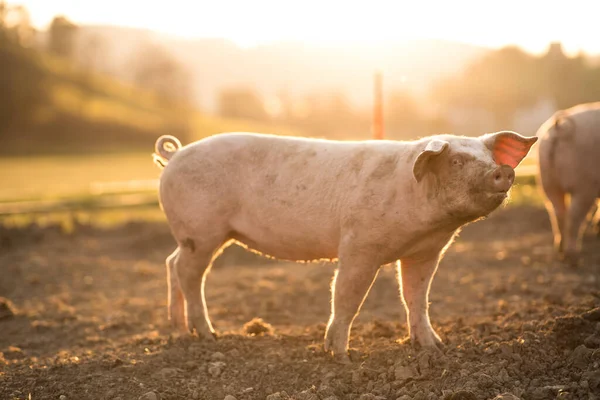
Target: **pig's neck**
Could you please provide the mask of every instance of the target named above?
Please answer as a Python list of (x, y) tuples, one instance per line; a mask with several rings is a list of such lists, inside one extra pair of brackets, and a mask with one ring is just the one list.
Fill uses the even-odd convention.
[(415, 212), (418, 222), (421, 226), (426, 226), (438, 231), (454, 232), (462, 226), (481, 218), (481, 216), (473, 215), (467, 211), (449, 209), (448, 205), (449, 203), (442, 188), (435, 180), (435, 178), (431, 176), (421, 182), (412, 182), (414, 192), (416, 196), (418, 207), (415, 208)]

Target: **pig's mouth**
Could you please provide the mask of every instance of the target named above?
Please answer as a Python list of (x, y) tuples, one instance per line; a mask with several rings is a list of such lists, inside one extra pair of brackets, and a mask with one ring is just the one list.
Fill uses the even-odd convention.
[(510, 194), (510, 188), (509, 190), (505, 190), (491, 191), (487, 193), (487, 199), (486, 203), (487, 203), (489, 207), (493, 209), (501, 205), (505, 200), (509, 198)]
[(498, 191), (491, 193), (490, 197), (493, 202), (498, 204), (499, 205), (509, 198), (510, 194), (510, 189), (509, 189), (505, 191)]

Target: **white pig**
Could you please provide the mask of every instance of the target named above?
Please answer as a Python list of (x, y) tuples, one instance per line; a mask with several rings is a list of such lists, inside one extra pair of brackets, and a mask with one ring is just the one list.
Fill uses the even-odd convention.
[[(537, 135), (541, 140), (538, 147), (539, 167), (538, 178), (548, 200), (546, 206), (551, 219), (556, 249), (570, 265), (577, 266), (581, 245), (581, 237), (585, 228), (583, 223), (600, 194), (600, 102), (579, 105), (566, 110), (558, 111), (539, 128)], [(571, 198), (569, 206), (565, 201), (568, 194)]]
[(428, 295), (431, 282), (441, 258), (460, 227), (487, 215), (503, 203), (514, 180), (514, 170), (538, 138), (527, 138), (513, 132), (505, 131), (476, 137), (439, 135), (408, 142), (382, 140), (339, 141), (244, 133), (219, 134), (182, 147), (173, 136), (162, 136), (156, 141), (154, 160), (164, 168), (160, 181), (160, 201), (178, 247), (167, 259), (169, 290), (169, 317), (175, 325), (182, 326), (204, 338), (214, 339), (214, 332), (208, 315), (204, 292), (204, 283), (212, 262), (225, 246), (235, 241), (252, 250), (283, 260), (304, 261), (335, 258), (340, 262), (332, 287), (332, 308), (325, 336), (325, 349), (346, 363), (350, 328), (381, 266), (398, 260), (401, 293), (407, 313), (411, 342), (428, 348), (442, 344), (431, 325), (428, 313)]

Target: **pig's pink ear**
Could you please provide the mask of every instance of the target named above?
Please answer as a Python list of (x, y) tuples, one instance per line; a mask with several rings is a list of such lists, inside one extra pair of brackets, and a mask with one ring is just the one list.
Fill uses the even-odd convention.
[(515, 169), (528, 153), (530, 149), (538, 139), (536, 136), (530, 137), (525, 137), (517, 133), (509, 131), (503, 131), (497, 133), (486, 135), (483, 138), (485, 144), (492, 152), (494, 160), (498, 165), (508, 165)]
[(414, 163), (413, 168), (413, 174), (417, 182), (420, 182), (427, 172), (430, 164), (430, 161), (443, 152), (450, 144), (446, 141), (435, 139), (429, 142), (426, 146), (424, 150), (418, 155)]

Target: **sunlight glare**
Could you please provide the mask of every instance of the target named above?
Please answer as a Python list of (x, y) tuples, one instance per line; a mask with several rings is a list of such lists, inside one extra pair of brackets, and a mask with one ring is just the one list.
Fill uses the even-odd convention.
[(596, 16), (600, 10), (600, 2), (585, 0), (572, 0), (567, 7), (556, 7), (542, 0), (523, 1), (507, 0), (500, 3), (491, 3), (472, 0), (407, 2), (376, 0), (365, 2), (306, 0), (302, 2), (282, 2), (274, 0), (258, 0), (251, 2), (239, 0), (224, 0), (217, 2), (190, 2), (182, 0), (171, 0), (166, 9), (164, 3), (152, 2), (107, 0), (93, 3), (74, 0), (24, 0), (8, 2), (23, 4), (29, 9), (35, 27), (46, 28), (56, 14), (63, 14), (79, 24), (104, 24), (144, 28), (187, 38), (216, 37), (229, 39), (246, 48), (274, 41), (301, 41), (318, 44), (394, 41), (415, 37), (445, 39), (489, 47), (499, 47), (509, 44), (516, 44), (529, 51), (542, 52), (550, 41), (561, 40), (568, 54), (583, 49), (589, 52), (600, 52), (600, 43), (595, 38)]

